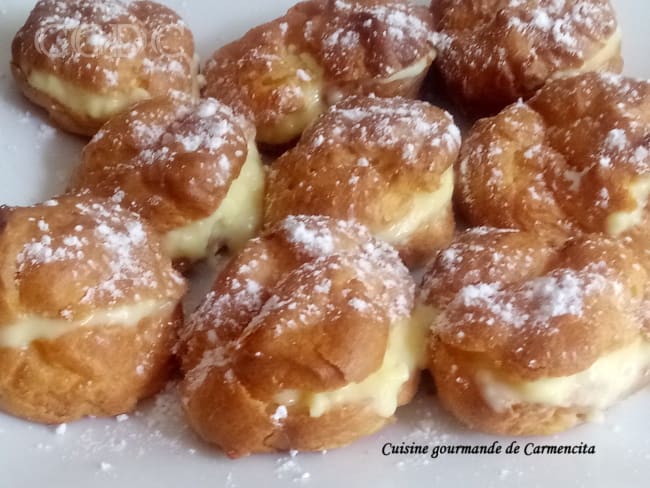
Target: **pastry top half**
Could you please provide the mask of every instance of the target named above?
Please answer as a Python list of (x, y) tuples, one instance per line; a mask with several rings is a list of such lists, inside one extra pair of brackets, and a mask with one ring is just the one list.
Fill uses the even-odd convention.
[(136, 215), (109, 201), (84, 197), (67, 196), (32, 207), (3, 207), (0, 211), (0, 328), (0, 334), (4, 339), (3, 328), (29, 318), (60, 320), (72, 323), (81, 323), (92, 318), (98, 312), (117, 311), (112, 320), (118, 324), (121, 316), (118, 309), (147, 303), (155, 305), (154, 310), (166, 308), (172, 311), (186, 290), (184, 280), (173, 269), (170, 261), (161, 251), (159, 242), (150, 227)]
[(258, 140), (268, 144), (285, 144), (298, 137), (306, 125), (327, 106), (348, 95), (376, 93), (381, 96), (400, 95), (414, 97), (435, 55), (431, 15), (426, 8), (400, 0), (313, 0), (297, 4), (282, 17), (253, 29), (240, 39), (219, 49), (205, 67), (206, 85), (203, 94), (218, 98), (249, 112), (258, 129)]
[(163, 5), (148, 1), (40, 0), (32, 11), (24, 26), (17, 33), (12, 45), (12, 67), (14, 75), (28, 97), (48, 110), (54, 119), (67, 130), (92, 136), (106, 120), (135, 102), (177, 90), (194, 96), (198, 95), (197, 70), (192, 33), (176, 13)]
[(261, 206), (265, 174), (254, 142), (255, 132), (253, 125), (213, 98), (196, 102), (180, 93), (141, 102), (133, 106), (126, 112), (110, 120), (83, 150), (82, 164), (76, 173), (72, 186), (74, 192), (83, 190), (118, 201), (145, 217), (164, 238), (164, 247), (174, 257), (200, 258), (205, 254), (209, 241), (217, 238), (239, 245), (253, 234), (261, 217)]
[[(306, 386), (318, 387), (321, 382), (336, 384), (345, 380), (358, 379), (380, 365), (390, 324), (410, 315), (413, 299), (413, 285), (407, 270), (391, 247), (373, 239), (365, 228), (357, 224), (318, 216), (289, 216), (250, 242), (227, 266), (198, 310), (192, 314), (183, 334), (188, 352), (184, 361), (185, 370), (195, 370), (190, 376), (201, 379), (195, 372), (210, 366), (210, 350), (222, 350), (237, 341), (237, 351), (244, 353), (242, 347), (251, 340), (251, 347), (270, 347), (268, 355), (254, 356), (251, 371), (264, 363), (277, 361), (279, 369), (298, 383), (304, 381)], [(341, 342), (353, 342), (365, 336), (363, 347), (374, 352), (361, 356), (346, 348), (338, 348)], [(261, 388), (271, 388), (267, 382), (283, 382), (279, 379), (260, 378), (254, 381)], [(291, 363), (297, 365), (303, 361), (305, 370), (284, 367)], [(304, 347), (291, 346), (298, 339)], [(317, 372), (313, 377), (310, 368)]]
[(434, 0), (431, 7), (436, 21), (436, 28), (439, 33), (437, 66), (450, 94), (468, 113), (480, 115), (492, 114), (521, 98), (529, 98), (549, 80), (593, 70), (620, 71), (622, 67), (621, 48), (621, 32), (610, 0)]
[(603, 357), (626, 347), (647, 344), (650, 337), (650, 321), (648, 315), (648, 269), (634, 247), (624, 240), (598, 235), (576, 237), (559, 246), (549, 245), (533, 233), (481, 227), (470, 230), (459, 236), (447, 250), (442, 251), (425, 275), (420, 293), (422, 302), (435, 311), (432, 332), (438, 342), (467, 359), (472, 357), (477, 369), (484, 367), (498, 372), (501, 377), (530, 381), (546, 378), (571, 376), (586, 370)]
[(608, 74), (590, 73), (549, 83), (527, 103), (518, 103), (508, 107), (495, 117), (479, 120), (469, 133), (462, 149), (457, 170), (457, 198), (461, 211), (471, 224), (516, 228), (538, 232), (552, 240), (559, 241), (578, 232), (601, 232), (614, 236), (623, 236), (643, 226), (647, 219), (650, 181), (650, 82)]

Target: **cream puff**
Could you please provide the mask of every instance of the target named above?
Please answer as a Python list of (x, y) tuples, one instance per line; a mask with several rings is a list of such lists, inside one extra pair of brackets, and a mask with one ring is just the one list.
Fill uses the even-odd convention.
[(470, 115), (492, 115), (520, 98), (527, 99), (550, 80), (591, 71), (621, 71), (623, 63), (621, 55), (621, 30), (609, 0), (433, 0), (432, 7), (439, 36), (436, 67), (448, 94)]
[(428, 314), (432, 325), (429, 364), (442, 406), (471, 428), (492, 433), (511, 435), (545, 435), (565, 430), (599, 415), (602, 411), (650, 382), (650, 323), (643, 318), (650, 306), (649, 270), (643, 267), (637, 254), (621, 240), (599, 235), (574, 238), (559, 246), (549, 245), (533, 233), (477, 227), (458, 237), (452, 246), (442, 252), (426, 273), (421, 292), (421, 314)]
[(265, 172), (255, 144), (255, 131), (251, 124), (214, 99), (203, 99), (196, 103), (186, 97), (173, 95), (141, 102), (108, 122), (83, 150), (82, 163), (75, 176), (72, 186), (74, 192), (85, 190), (97, 195), (108, 197), (141, 214), (162, 237), (164, 251), (176, 261), (192, 262), (204, 258), (211, 252), (223, 246), (236, 250), (254, 235), (262, 219)]
[(415, 393), (425, 353), (425, 327), (411, 316), (414, 287), (409, 273), (391, 247), (374, 239), (358, 224), (316, 216), (290, 216), (260, 237), (254, 239), (230, 262), (198, 309), (191, 315), (182, 335), (182, 362), (185, 375), (181, 388), (183, 402), (190, 424), (203, 439), (220, 447), (232, 458), (259, 452), (294, 450), (319, 450), (339, 447), (376, 431), (392, 421), (396, 408), (408, 402)]
[(172, 351), (182, 319), (180, 300), (186, 289), (183, 278), (173, 270), (170, 260), (163, 255), (154, 233), (137, 215), (127, 211), (112, 202), (76, 196), (67, 196), (31, 207), (0, 207), (0, 395), (0, 409), (19, 417), (43, 423), (61, 423), (87, 416), (111, 416), (131, 411), (139, 400), (157, 392), (168, 378), (171, 371)]
[(589, 73), (550, 82), (528, 102), (511, 105), (496, 116), (478, 121), (465, 138), (457, 168), (456, 191), (458, 207), (470, 224), (512, 228), (534, 231), (560, 241), (577, 232), (601, 232), (613, 236), (622, 236), (641, 226), (648, 213), (648, 200), (650, 190), (650, 82), (608, 74)]
[(299, 137), (306, 126), (329, 106), (352, 94), (415, 97), (436, 54), (431, 13), (423, 6), (414, 5), (405, 0), (309, 0), (296, 5), (282, 17), (253, 29), (241, 38), (219, 49), (205, 67), (206, 86), (203, 95), (214, 97), (248, 112), (256, 124), (258, 141), (267, 145), (284, 145)]
[(195, 54), (193, 36), (190, 30), (177, 14), (168, 8), (152, 1), (94, 0), (39, 0), (24, 25), (15, 36), (12, 46), (12, 72), (25, 96), (46, 110), (57, 125), (70, 132), (88, 136), (94, 135), (104, 122), (136, 102), (166, 94), (171, 90), (181, 91), (194, 96), (198, 96), (198, 59)]
[(424, 102), (395, 98), (361, 97), (353, 96), (331, 108), (309, 127), (296, 146), (277, 159), (271, 167), (265, 201), (265, 225), (272, 225), (292, 214), (328, 215), (335, 218), (356, 220), (369, 228), (374, 236), (395, 246), (410, 267), (423, 264), (451, 241), (454, 230), (452, 199), (454, 184), (454, 166), (460, 147), (460, 133), (449, 114)]

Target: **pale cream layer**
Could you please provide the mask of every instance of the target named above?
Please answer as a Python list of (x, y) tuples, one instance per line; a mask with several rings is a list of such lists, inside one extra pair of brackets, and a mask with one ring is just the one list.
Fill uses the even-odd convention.
[(560, 408), (573, 408), (584, 409), (591, 413), (596, 413), (609, 407), (641, 384), (650, 372), (650, 343), (642, 339), (634, 343), (599, 359), (589, 368), (579, 373), (564, 377), (546, 378), (533, 381), (512, 381), (504, 378), (497, 372), (486, 369), (477, 372), (476, 379), (485, 400), (495, 412), (504, 412), (514, 405), (534, 404)]
[(373, 231), (376, 237), (393, 245), (398, 246), (408, 241), (410, 237), (433, 220), (447, 209), (451, 204), (454, 187), (454, 175), (453, 168), (451, 167), (442, 174), (440, 185), (438, 189), (432, 192), (421, 192), (415, 193), (412, 197), (412, 204), (408, 213), (398, 220), (389, 224), (386, 228)]
[(586, 59), (581, 67), (574, 69), (558, 71), (551, 76), (551, 79), (566, 78), (578, 75), (585, 72), (596, 71), (608, 65), (609, 61), (613, 58), (619, 55), (622, 41), (622, 31), (618, 26), (613, 35), (603, 43), (603, 47), (594, 53), (594, 55)]
[[(304, 53), (297, 54), (293, 52), (289, 52), (284, 55), (282, 66), (273, 67), (275, 71), (267, 74), (268, 82), (279, 88), (283, 85), (288, 85), (291, 81), (294, 95), (299, 96), (303, 102), (302, 107), (298, 110), (284, 114), (271, 124), (259, 125), (257, 129), (257, 139), (261, 142), (273, 145), (286, 144), (299, 137), (306, 127), (327, 108), (322, 100), (323, 86), (323, 73), (322, 69), (311, 55)], [(295, 46), (290, 46), (290, 51), (294, 50)]]
[(322, 392), (308, 392), (293, 390), (285, 390), (276, 395), (275, 400), (279, 405), (300, 405), (308, 409), (310, 416), (317, 418), (336, 407), (347, 405), (369, 405), (376, 414), (387, 418), (393, 415), (398, 406), (399, 395), (404, 384), (420, 369), (424, 367), (427, 331), (430, 324), (429, 314), (416, 311), (411, 319), (405, 319), (392, 325), (383, 362), (380, 368), (359, 383), (351, 383), (337, 390)]
[(249, 239), (253, 237), (262, 220), (265, 179), (265, 171), (260, 156), (254, 143), (250, 143), (248, 149), (248, 155), (238, 177), (232, 183), (224, 199), (217, 210), (209, 217), (192, 223), (186, 226), (168, 232), (164, 238), (164, 248), (169, 255), (174, 258), (200, 259), (206, 257), (213, 243), (224, 244), (232, 250), (237, 250)]
[(387, 84), (394, 82), (417, 78), (424, 74), (429, 68), (437, 55), (436, 50), (432, 50), (428, 55), (420, 59), (409, 66), (398, 71), (389, 77), (381, 80), (380, 83)]
[(630, 195), (636, 203), (636, 209), (627, 212), (623, 211), (614, 213), (609, 216), (607, 220), (607, 230), (610, 235), (617, 236), (631, 229), (643, 221), (645, 209), (648, 203), (650, 196), (650, 177), (643, 177), (637, 179), (630, 187), (629, 191)]
[[(391, 76), (374, 80), (377, 84), (385, 84), (417, 78), (426, 73), (426, 72), (437, 55), (437, 50), (432, 50), (428, 55), (419, 59), (410, 65), (392, 74)], [(340, 102), (346, 97), (345, 93), (338, 89), (334, 88), (329, 90), (326, 97), (329, 105), (333, 105)]]
[(33, 88), (44, 93), (74, 113), (100, 120), (106, 119), (115, 114), (121, 112), (134, 103), (143, 100), (151, 98), (149, 92), (142, 88), (134, 88), (128, 92), (116, 91), (103, 94), (98, 94), (54, 75), (40, 71), (32, 71), (28, 78), (28, 84)]
[(0, 325), (0, 348), (27, 348), (34, 340), (54, 340), (63, 335), (81, 328), (106, 327), (135, 327), (144, 319), (149, 317), (162, 316), (173, 311), (175, 304), (167, 301), (146, 300), (141, 303), (96, 311), (84, 319), (72, 320), (44, 318), (36, 315), (27, 315), (10, 324)]

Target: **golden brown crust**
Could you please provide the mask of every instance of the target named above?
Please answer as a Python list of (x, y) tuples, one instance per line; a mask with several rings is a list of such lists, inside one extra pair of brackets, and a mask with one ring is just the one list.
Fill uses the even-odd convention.
[(144, 91), (150, 96), (159, 96), (175, 90), (196, 96), (198, 90), (193, 35), (177, 14), (165, 6), (149, 1), (136, 1), (128, 4), (119, 0), (112, 0), (100, 3), (88, 0), (40, 0), (32, 11), (24, 26), (17, 33), (12, 45), (12, 71), (22, 90), (29, 99), (47, 110), (55, 121), (66, 130), (91, 137), (107, 119), (80, 112), (29, 84), (28, 80), (34, 72), (49, 74), (93, 94), (119, 97), (131, 94), (136, 90)]
[[(151, 229), (136, 215), (110, 201), (79, 196), (66, 196), (32, 207), (0, 207), (6, 223), (0, 239), (0, 280), (3, 284), (4, 306), (0, 311), (0, 319), (5, 323), (16, 319), (23, 314), (32, 314), (55, 319), (71, 319), (84, 318), (95, 310), (147, 300), (175, 300), (185, 292), (184, 280), (169, 265), (168, 258), (161, 254), (160, 246)], [(52, 288), (51, 276), (68, 277), (67, 281), (61, 280)]]
[[(275, 161), (269, 174), (265, 203), (265, 222), (268, 227), (293, 214), (325, 215), (336, 218), (356, 220), (365, 225), (376, 235), (394, 245), (410, 266), (420, 265), (451, 240), (454, 228), (450, 194), (438, 211), (419, 219), (413, 229), (388, 235), (419, 208), (419, 195), (441, 189), (445, 173), (457, 159), (460, 143), (460, 133), (449, 114), (426, 103), (398, 98), (357, 97), (353, 96), (331, 108), (306, 130), (297, 146)], [(423, 213), (433, 204), (427, 200)]]
[[(110, 415), (128, 410), (141, 398), (153, 393), (167, 376), (177, 327), (183, 322), (177, 305), (185, 291), (184, 280), (172, 269), (170, 260), (163, 256), (152, 230), (135, 215), (108, 201), (70, 195), (34, 207), (0, 209), (2, 228), (0, 235), (0, 328), (3, 332), (27, 320), (51, 320), (70, 325), (70, 329), (49, 339), (37, 335), (22, 347), (5, 344), (0, 347), (0, 362), (5, 373), (0, 383), (0, 407), (16, 415), (43, 422), (60, 422), (86, 415)], [(132, 326), (78, 325), (100, 313), (138, 305), (144, 303), (157, 303), (147, 316)], [(56, 286), (52, 286), (52, 276), (57, 276)]]
[[(334, 390), (364, 379), (382, 365), (390, 328), (410, 325), (395, 325), (396, 321), (409, 316), (412, 303), (412, 283), (407, 271), (391, 248), (372, 239), (365, 229), (358, 225), (321, 217), (298, 216), (288, 218), (259, 238), (252, 240), (228, 266), (215, 282), (213, 290), (190, 319), (182, 335), (183, 368), (186, 374), (182, 387), (184, 401), (190, 422), (200, 435), (235, 457), (255, 452), (290, 449), (313, 450), (340, 446), (375, 431), (392, 419), (379, 416), (363, 402), (336, 406), (320, 417), (311, 417), (304, 404), (284, 405), (276, 396), (284, 391), (319, 392)], [(402, 385), (400, 404), (408, 402), (414, 393), (418, 374), (415, 370), (411, 379)]]
[[(206, 86), (202, 94), (217, 98), (250, 114), (256, 124), (260, 141), (270, 144), (285, 144), (298, 136), (308, 121), (304, 119), (283, 139), (265, 134), (282, 123), (286, 117), (307, 109), (312, 118), (327, 106), (353, 94), (366, 95), (372, 93), (386, 97), (398, 96), (415, 97), (435, 55), (432, 39), (432, 18), (426, 8), (400, 0), (370, 0), (349, 2), (341, 0), (314, 0), (300, 3), (289, 10), (285, 16), (253, 29), (240, 39), (219, 49), (205, 67)], [(389, 82), (391, 76), (421, 60), (425, 60), (421, 71)]]
[(236, 115), (227, 107), (213, 99), (205, 99), (195, 104), (189, 97), (169, 96), (142, 102), (131, 107), (129, 111), (112, 118), (95, 136), (83, 150), (82, 164), (75, 174), (71, 188), (74, 193), (85, 189), (98, 196), (114, 198), (146, 218), (158, 232), (162, 234), (212, 215), (219, 207), (248, 157), (248, 141), (254, 139), (254, 128), (242, 118)]
[(91, 330), (78, 329), (52, 340), (37, 340), (24, 349), (0, 347), (0, 366), (3, 372), (0, 382), (0, 409), (16, 416), (37, 422), (53, 424), (67, 422), (89, 416), (113, 416), (132, 411), (140, 400), (159, 392), (169, 379), (175, 362), (171, 353), (177, 340), (176, 332), (183, 322), (182, 311), (179, 305), (174, 314), (142, 320), (136, 327), (98, 327)]
[(533, 233), (477, 227), (459, 236), (447, 250), (441, 252), (424, 277), (420, 295), (421, 303), (432, 307), (438, 314), (432, 327), (429, 366), (438, 386), (439, 395), (445, 407), (470, 426), (490, 432), (513, 434), (546, 434), (566, 429), (584, 420), (589, 412), (587, 408), (568, 408), (518, 402), (501, 412), (490, 405), (477, 381), (478, 370), (494, 371), (509, 381), (522, 382), (569, 376), (582, 372), (604, 356), (645, 338), (644, 313), (648, 306), (648, 274), (635, 247), (626, 242), (597, 235), (575, 238), (559, 245), (547, 244)]
[(609, 218), (613, 213), (634, 211), (637, 205), (630, 192), (631, 184), (650, 175), (650, 82), (610, 75), (591, 73), (548, 83), (529, 103), (512, 105), (494, 117), (478, 121), (468, 135), (461, 150), (457, 172), (456, 196), (459, 208), (470, 224), (517, 228), (534, 231), (559, 241), (577, 232), (609, 232)]
[[(622, 68), (621, 45), (616, 17), (609, 0), (568, 0), (562, 3), (551, 0), (436, 0), (431, 3), (437, 29), (440, 33), (436, 65), (449, 93), (464, 110), (473, 115), (491, 115), (520, 98), (527, 99), (548, 81), (565, 73), (574, 74), (583, 69), (621, 72)], [(602, 59), (597, 59), (599, 51), (611, 49)]]

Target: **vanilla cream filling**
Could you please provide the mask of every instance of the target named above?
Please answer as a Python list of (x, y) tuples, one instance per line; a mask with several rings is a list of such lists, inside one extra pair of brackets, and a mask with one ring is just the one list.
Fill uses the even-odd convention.
[(410, 236), (416, 232), (432, 220), (450, 206), (454, 188), (454, 176), (453, 167), (451, 167), (442, 174), (439, 188), (432, 192), (421, 192), (415, 193), (412, 197), (412, 204), (408, 213), (400, 219), (389, 223), (387, 227), (373, 231), (376, 237), (389, 243), (398, 246), (408, 240)]
[(311, 417), (318, 418), (337, 406), (367, 404), (378, 416), (391, 417), (397, 408), (401, 389), (416, 371), (424, 367), (426, 346), (426, 337), (429, 325), (428, 315), (415, 311), (411, 319), (404, 319), (392, 325), (387, 343), (387, 347), (381, 367), (359, 383), (351, 383), (337, 390), (322, 392), (308, 392), (293, 390), (285, 390), (276, 395), (275, 400), (279, 405), (301, 405), (308, 409)]
[(204, 78), (201, 77), (200, 72), (200, 57), (196, 52), (193, 56), (191, 63), (191, 78), (192, 84), (191, 91), (191, 95), (193, 99), (198, 100), (200, 99), (200, 91), (204, 82)]
[(582, 66), (576, 69), (558, 71), (551, 76), (552, 79), (571, 77), (585, 72), (596, 71), (605, 67), (609, 63), (611, 59), (617, 56), (620, 50), (622, 41), (622, 32), (619, 25), (614, 33), (608, 40), (606, 40), (602, 48), (584, 62)]
[(224, 199), (217, 210), (210, 216), (169, 232), (165, 236), (163, 241), (164, 249), (173, 258), (201, 259), (207, 256), (212, 243), (224, 244), (233, 251), (242, 247), (247, 240), (254, 236), (255, 232), (261, 223), (265, 182), (265, 171), (260, 156), (254, 143), (250, 143), (248, 149), (248, 155), (238, 177), (232, 183)]
[(82, 328), (117, 326), (122, 327), (136, 327), (142, 320), (151, 316), (159, 316), (172, 311), (176, 304), (165, 301), (146, 300), (136, 304), (96, 311), (84, 319), (72, 320), (43, 318), (35, 315), (27, 315), (10, 324), (0, 326), (0, 347), (7, 348), (27, 348), (34, 340), (53, 340), (69, 332)]
[(277, 86), (288, 85), (289, 81), (293, 81), (294, 85), (286, 89), (291, 90), (304, 101), (301, 109), (285, 114), (279, 119), (270, 124), (265, 124), (257, 126), (257, 139), (261, 142), (274, 145), (288, 143), (300, 136), (306, 127), (325, 110), (326, 106), (322, 100), (323, 86), (323, 74), (322, 69), (313, 57), (305, 53), (298, 54), (292, 52), (285, 54), (283, 59), (286, 66), (277, 67), (264, 78), (260, 79), (260, 84), (265, 85)]
[(477, 372), (476, 379), (484, 399), (495, 412), (504, 412), (514, 405), (525, 404), (535, 404), (561, 408), (576, 408), (594, 412), (602, 411), (612, 405), (641, 384), (650, 372), (650, 341), (640, 340), (632, 344), (599, 359), (589, 368), (579, 373), (565, 377), (547, 378), (532, 381), (516, 382), (501, 377), (498, 372), (487, 369)]
[(98, 94), (48, 73), (40, 71), (33, 71), (28, 78), (28, 84), (33, 88), (47, 95), (75, 113), (95, 119), (106, 119), (113, 115), (122, 111), (134, 103), (151, 97), (149, 92), (142, 88), (134, 88), (127, 93), (114, 91), (104, 94)]
[(432, 50), (429, 54), (403, 69), (396, 72), (394, 74), (387, 78), (380, 80), (380, 84), (387, 84), (399, 81), (416, 78), (422, 75), (426, 72), (437, 55), (436, 50)]
[[(322, 70), (311, 56), (304, 54), (291, 54), (285, 56), (287, 65), (296, 72), (290, 76), (300, 79), (295, 90), (300, 92), (304, 105), (302, 109), (283, 115), (281, 119), (269, 125), (261, 125), (257, 127), (257, 137), (260, 142), (271, 144), (283, 144), (291, 141), (298, 137), (313, 120), (326, 110), (326, 104), (323, 100), (323, 81)], [(425, 73), (436, 55), (436, 51), (432, 50), (429, 54), (407, 67), (384, 79), (379, 80), (380, 85), (417, 77)], [(327, 104), (332, 105), (340, 101), (345, 97), (338, 90), (332, 89), (327, 92)], [(279, 81), (271, 79), (271, 83), (278, 82), (283, 82), (283, 70), (278, 69), (276, 75)]]
[(609, 216), (607, 220), (607, 232), (611, 235), (616, 236), (631, 229), (643, 221), (645, 208), (650, 197), (650, 177), (644, 177), (639, 179), (631, 185), (629, 190), (630, 194), (637, 203), (635, 210), (627, 212), (623, 211), (614, 213)]
[[(405, 68), (394, 73), (390, 77), (377, 79), (374, 82), (381, 84), (387, 84), (399, 81), (416, 78), (424, 74), (429, 68), (437, 55), (437, 50), (432, 50), (428, 55), (418, 60)], [(345, 92), (339, 89), (333, 88), (328, 91), (327, 96), (327, 101), (329, 105), (333, 105), (342, 101), (346, 96)]]

